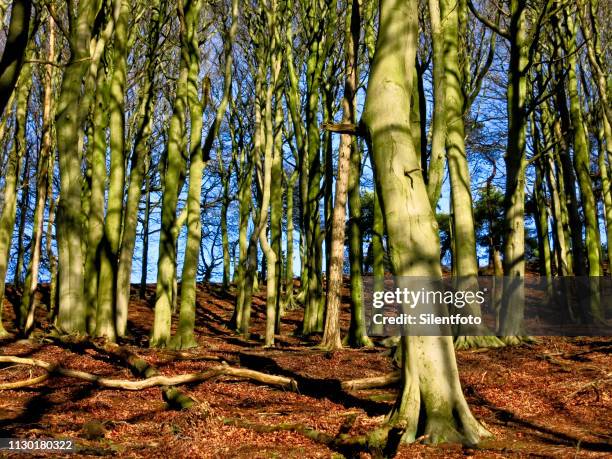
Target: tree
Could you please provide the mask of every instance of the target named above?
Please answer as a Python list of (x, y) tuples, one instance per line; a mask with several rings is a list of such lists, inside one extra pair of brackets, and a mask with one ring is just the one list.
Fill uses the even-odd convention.
[[(394, 276), (425, 276), (434, 280), (441, 278), (437, 226), (420, 169), (420, 161), (412, 141), (409, 116), (413, 65), (417, 42), (416, 1), (382, 0), (380, 4), (380, 22), (378, 39), (367, 90), (366, 102), (362, 119), (370, 146), (377, 189), (380, 193), (384, 218), (388, 234), (391, 263)], [(404, 428), (403, 441), (414, 441), (421, 432), (428, 436), (429, 441), (459, 441), (469, 444), (478, 443), (487, 432), (472, 415), (461, 391), (452, 341), (449, 336), (429, 337), (403, 336), (401, 340), (402, 354), (401, 387), (396, 404), (390, 416), (390, 424), (401, 424)]]
[[(335, 195), (331, 228), (331, 254), (327, 287), (325, 327), (321, 346), (326, 349), (336, 349), (342, 347), (339, 324), (340, 301), (343, 277), (346, 206), (352, 151), (356, 146), (351, 134), (342, 134), (340, 142)], [(360, 28), (360, 21), (359, 4), (357, 0), (352, 0), (351, 4), (347, 5), (347, 18), (345, 50), (345, 63), (346, 71), (343, 104), (343, 123), (355, 123), (355, 96), (357, 80), (357, 58)], [(352, 322), (362, 321), (362, 310), (357, 310), (353, 303), (353, 315)], [(365, 331), (362, 324), (359, 335), (365, 336)], [(361, 261), (358, 256), (357, 262), (361, 268)], [(357, 244), (362, 245), (360, 236)], [(357, 275), (362, 276), (360, 271)]]

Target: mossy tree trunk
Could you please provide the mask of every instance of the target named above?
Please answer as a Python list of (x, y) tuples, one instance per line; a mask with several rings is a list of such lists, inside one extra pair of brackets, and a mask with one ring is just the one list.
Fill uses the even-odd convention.
[(48, 30), (47, 59), (52, 63), (44, 67), (44, 86), (42, 124), (42, 139), (38, 157), (36, 185), (36, 196), (31, 247), (30, 252), (30, 260), (26, 276), (23, 295), (21, 301), (21, 315), (26, 318), (23, 327), (24, 334), (28, 335), (34, 324), (35, 303), (34, 298), (38, 285), (38, 279), (40, 264), (44, 217), (44, 212), (47, 200), (49, 184), (50, 158), (52, 151), (52, 119), (54, 98), (53, 93), (53, 84), (55, 72), (53, 64), (56, 58), (55, 45), (55, 26), (53, 20), (49, 15), (48, 22)]
[(169, 345), (171, 330), (171, 317), (173, 301), (173, 286), (176, 274), (176, 267), (177, 209), (178, 198), (182, 185), (186, 164), (183, 150), (186, 121), (187, 99), (186, 89), (188, 82), (188, 52), (183, 51), (181, 55), (180, 67), (172, 116), (169, 125), (167, 147), (167, 160), (163, 179), (162, 216), (158, 252), (155, 315), (151, 339), (150, 343), (151, 347), (165, 347)]
[(591, 183), (590, 168), (590, 150), (584, 125), (581, 101), (578, 91), (578, 80), (576, 72), (577, 61), (576, 56), (576, 27), (572, 18), (568, 12), (564, 12), (565, 19), (563, 23), (563, 37), (567, 59), (567, 73), (568, 93), (570, 105), (570, 115), (573, 137), (574, 164), (580, 192), (586, 231), (586, 242), (589, 276), (600, 276), (600, 244), (595, 201)]
[[(141, 84), (141, 95), (137, 112), (136, 127), (133, 144), (133, 148), (125, 208), (123, 212), (123, 227), (121, 235), (121, 242), (118, 257), (118, 262), (115, 298), (117, 313), (115, 319), (116, 328), (119, 336), (124, 336), (127, 331), (127, 317), (130, 295), (132, 268), (132, 262), (134, 254), (139, 207), (142, 195), (142, 188), (147, 170), (148, 154), (153, 124), (153, 113), (155, 106), (155, 90), (154, 79), (158, 66), (154, 63), (158, 54), (156, 46), (160, 35), (160, 27), (165, 14), (160, 10), (151, 25), (151, 36), (146, 49), (146, 61)], [(148, 226), (149, 210), (146, 210), (143, 220), (143, 233), (147, 243), (143, 243), (142, 266), (144, 268), (146, 285), (146, 273), (148, 245)], [(150, 183), (146, 182), (145, 187), (146, 200), (150, 199), (148, 195)], [(151, 206), (148, 200), (145, 206)], [(152, 5), (157, 9), (158, 4)]]
[(69, 333), (86, 331), (86, 304), (84, 300), (83, 241), (83, 221), (81, 195), (82, 187), (82, 152), (80, 148), (79, 133), (91, 102), (91, 89), (87, 84), (83, 92), (82, 83), (88, 70), (95, 76), (98, 72), (93, 70), (99, 61), (100, 55), (96, 56), (90, 54), (92, 28), (100, 6), (93, 7), (90, 2), (80, 1), (75, 9), (69, 9), (70, 41), (71, 57), (64, 70), (56, 114), (56, 128), (60, 182), (60, 198), (57, 209), (56, 226), (56, 234), (58, 246), (58, 273), (59, 307), (56, 324), (59, 329)]
[(507, 93), (508, 133), (507, 150), (505, 159), (506, 167), (506, 184), (504, 204), (505, 219), (504, 256), (504, 275), (508, 278), (504, 284), (504, 293), (501, 309), (499, 333), (503, 336), (520, 336), (524, 305), (525, 245), (524, 212), (525, 200), (525, 150), (527, 113), (526, 109), (527, 95), (527, 83), (528, 47), (526, 19), (527, 6), (525, 0), (511, 0), (510, 37), (510, 56)]
[(8, 153), (8, 160), (4, 180), (4, 202), (0, 219), (0, 336), (7, 336), (7, 332), (2, 324), (2, 313), (5, 290), (5, 285), (15, 222), (17, 202), (17, 188), (22, 159), (26, 149), (26, 136), (25, 132), (26, 126), (27, 109), (31, 86), (30, 79), (30, 65), (26, 65), (17, 88), (14, 141)]
[(109, 128), (110, 170), (103, 238), (100, 243), (98, 270), (98, 291), (95, 336), (103, 336), (112, 341), (116, 340), (117, 335), (124, 336), (127, 322), (127, 309), (119, 310), (116, 303), (118, 265), (119, 251), (121, 242), (123, 207), (124, 209), (125, 167), (125, 97), (127, 86), (128, 25), (131, 8), (129, 0), (121, 0), (120, 11), (115, 23), (113, 46), (113, 68), (109, 83)]
[[(441, 278), (439, 254), (438, 228), (420, 169), (420, 159), (412, 141), (410, 121), (410, 100), (418, 35), (417, 0), (381, 0), (379, 35), (368, 84), (366, 100), (362, 119), (371, 148), (376, 185), (382, 199), (383, 212), (389, 239), (389, 250), (393, 271), (396, 276), (425, 276), (433, 280)], [(408, 442), (413, 441), (424, 433), (430, 442), (459, 441), (468, 444), (478, 443), (487, 432), (472, 415), (461, 391), (451, 336), (417, 337), (403, 336), (401, 340), (402, 352), (401, 389), (389, 420), (391, 425), (403, 425), (402, 440)]]

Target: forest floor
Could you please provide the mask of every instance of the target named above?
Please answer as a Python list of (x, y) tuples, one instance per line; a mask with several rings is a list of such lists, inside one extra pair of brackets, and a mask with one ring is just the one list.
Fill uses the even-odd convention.
[[(271, 457), (330, 457), (341, 453), (298, 432), (261, 427), (296, 424), (335, 436), (341, 431), (361, 435), (380, 425), (391, 408), (397, 389), (391, 388), (345, 392), (340, 386), (341, 381), (385, 374), (394, 370), (388, 350), (379, 344), (369, 349), (326, 352), (312, 348), (318, 339), (306, 340), (294, 334), (301, 321), (301, 310), (286, 313), (275, 349), (263, 349), (261, 343), (264, 321), (264, 292), (254, 298), (253, 339), (245, 341), (226, 326), (233, 309), (234, 295), (214, 285), (198, 288), (197, 338), (201, 347), (187, 352), (156, 351), (146, 347), (153, 318), (153, 287), (147, 292), (149, 300), (139, 300), (135, 290), (128, 320), (131, 338), (121, 343), (158, 367), (163, 375), (198, 372), (219, 364), (218, 358), (231, 365), (294, 378), (298, 383), (298, 393), (226, 376), (180, 388), (199, 403), (184, 411), (168, 410), (158, 387), (135, 391), (101, 389), (81, 380), (57, 376), (31, 387), (0, 391), (0, 437), (72, 438), (77, 443), (77, 457), (101, 456), (187, 458), (210, 457), (266, 458)], [(612, 339), (544, 337), (529, 345), (487, 350), (459, 351), (457, 356), (463, 388), (474, 414), (495, 436), (475, 449), (453, 445), (430, 446), (420, 443), (399, 447), (396, 458), (435, 457), (479, 457), (609, 457), (612, 453)], [(35, 358), (108, 377), (134, 380), (130, 371), (96, 350), (80, 350), (50, 343), (40, 337), (30, 340), (8, 339), (0, 342), (0, 354)], [(22, 365), (0, 365), (0, 383), (21, 380), (45, 373)], [(10, 290), (5, 305), (5, 322), (8, 327), (12, 315)], [(348, 304), (343, 305), (342, 320), (344, 331), (349, 324)]]

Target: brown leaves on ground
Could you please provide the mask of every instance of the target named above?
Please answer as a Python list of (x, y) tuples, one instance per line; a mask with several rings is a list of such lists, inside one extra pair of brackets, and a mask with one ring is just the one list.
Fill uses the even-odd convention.
[[(126, 457), (235, 457), (250, 458), (287, 457), (329, 457), (339, 453), (294, 431), (282, 430), (267, 432), (236, 426), (232, 418), (259, 425), (301, 425), (334, 436), (342, 429), (353, 435), (364, 434), (380, 425), (392, 405), (396, 390), (391, 388), (346, 392), (340, 388), (340, 381), (381, 375), (394, 370), (386, 348), (356, 350), (346, 349), (329, 353), (313, 349), (319, 338), (307, 339), (294, 335), (301, 321), (301, 310), (286, 313), (276, 349), (263, 350), (260, 339), (264, 329), (264, 298), (260, 295), (254, 299), (252, 339), (246, 342), (226, 327), (232, 312), (234, 297), (214, 286), (198, 289), (197, 349), (180, 353), (148, 349), (148, 335), (153, 316), (151, 303), (133, 298), (130, 313), (130, 339), (122, 343), (154, 365), (165, 375), (202, 371), (219, 364), (213, 355), (234, 365), (297, 379), (299, 394), (226, 376), (180, 388), (199, 403), (188, 411), (168, 410), (157, 387), (135, 392), (97, 389), (87, 382), (55, 376), (33, 387), (0, 391), (0, 437), (75, 438), (81, 457), (107, 455)], [(454, 445), (431, 446), (416, 444), (400, 447), (396, 457), (608, 457), (612, 451), (612, 383), (610, 379), (612, 339), (590, 338), (540, 338), (537, 344), (476, 352), (459, 351), (458, 359), (463, 386), (473, 412), (496, 436), (476, 450)], [(0, 343), (0, 353), (39, 359), (112, 378), (134, 378), (130, 371), (92, 348), (80, 352), (39, 340), (23, 341), (12, 339)], [(38, 376), (44, 371), (19, 365), (0, 367), (0, 383)], [(341, 323), (345, 332), (348, 326), (349, 314), (345, 303)], [(11, 308), (7, 301), (5, 317), (10, 320)], [(44, 308), (40, 307), (38, 316), (44, 324)]]

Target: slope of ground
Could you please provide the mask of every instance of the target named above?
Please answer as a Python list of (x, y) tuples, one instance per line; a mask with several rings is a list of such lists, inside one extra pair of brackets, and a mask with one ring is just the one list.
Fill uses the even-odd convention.
[[(187, 411), (168, 410), (158, 387), (134, 392), (100, 389), (84, 381), (57, 376), (32, 387), (0, 391), (0, 437), (71, 438), (76, 442), (79, 456), (115, 455), (122, 457), (300, 457), (328, 457), (347, 452), (307, 438), (303, 430), (309, 428), (335, 437), (340, 431), (361, 435), (380, 425), (393, 402), (395, 387), (347, 392), (340, 387), (340, 381), (389, 373), (394, 368), (388, 352), (381, 344), (372, 349), (346, 350), (329, 353), (312, 348), (318, 338), (305, 340), (295, 334), (301, 319), (301, 310), (286, 312), (276, 348), (263, 350), (260, 339), (264, 323), (264, 294), (255, 297), (252, 340), (243, 340), (226, 326), (233, 309), (234, 295), (214, 286), (199, 286), (198, 294), (197, 336), (201, 347), (188, 352), (155, 351), (147, 348), (153, 314), (150, 288), (148, 301), (132, 297), (129, 322), (131, 337), (121, 344), (157, 366), (164, 375), (202, 371), (225, 360), (228, 364), (295, 378), (299, 391), (293, 392), (225, 376), (181, 388), (198, 403)], [(474, 413), (496, 437), (475, 449), (451, 445), (428, 446), (422, 442), (398, 448), (397, 457), (609, 457), (612, 452), (611, 338), (546, 338), (530, 345), (493, 350), (457, 352), (463, 387)], [(36, 358), (104, 376), (125, 379), (135, 379), (130, 371), (97, 351), (56, 345), (45, 340), (42, 332), (30, 341), (13, 338), (0, 342), (0, 354)], [(0, 384), (44, 374), (42, 370), (19, 365), (0, 365)], [(349, 314), (345, 303), (341, 320), (345, 331), (348, 325)], [(10, 330), (11, 305), (5, 302), (6, 324)], [(43, 319), (45, 312), (41, 306), (39, 317)], [(294, 430), (278, 430), (290, 426)]]

